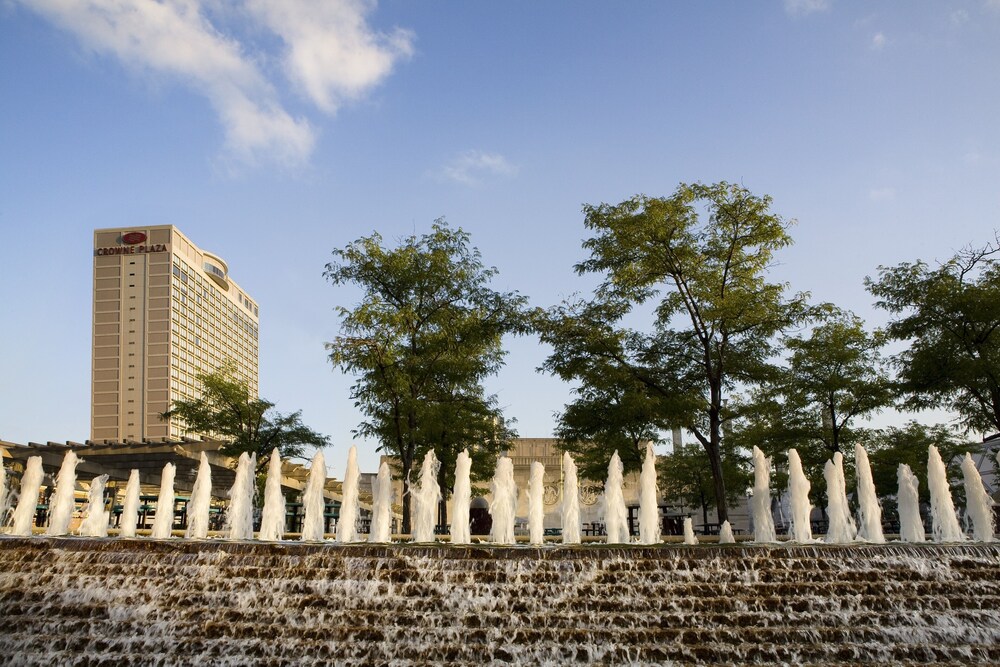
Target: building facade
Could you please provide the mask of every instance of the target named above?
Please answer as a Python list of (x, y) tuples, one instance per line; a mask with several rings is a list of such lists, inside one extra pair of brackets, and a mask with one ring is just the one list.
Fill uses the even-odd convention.
[(91, 428), (91, 441), (134, 441), (179, 438), (185, 434), (181, 424), (164, 422), (160, 417), (176, 399), (194, 399), (201, 393), (195, 376), (230, 361), (255, 397), (258, 392), (258, 353), (259, 305), (229, 277), (228, 264), (220, 257), (197, 247), (173, 225), (94, 230), (93, 321)]

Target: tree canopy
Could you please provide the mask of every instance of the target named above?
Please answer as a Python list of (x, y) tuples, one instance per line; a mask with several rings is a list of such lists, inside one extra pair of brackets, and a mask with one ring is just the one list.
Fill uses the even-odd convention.
[(503, 365), (505, 353), (500, 341), (505, 334), (525, 331), (524, 306), (527, 300), (515, 292), (499, 292), (489, 287), (498, 270), (484, 265), (479, 251), (471, 246), (469, 234), (438, 219), (427, 234), (403, 238), (396, 247), (387, 247), (379, 234), (363, 237), (334, 252), (334, 261), (326, 265), (325, 275), (334, 285), (349, 284), (362, 288), (362, 299), (352, 308), (336, 307), (342, 323), (340, 334), (327, 345), (333, 365), (356, 376), (351, 396), (366, 418), (354, 432), (378, 440), (380, 450), (398, 458), (403, 486), (403, 532), (410, 532), (410, 470), (429, 448), (443, 463), (438, 481), (446, 495), (455, 457), (467, 447), (474, 460), (474, 472), (484, 475), (513, 434), (511, 424), (504, 417), (495, 396), (486, 395), (481, 383)]
[[(555, 348), (543, 367), (563, 378), (582, 383), (581, 399), (585, 399), (595, 365), (608, 367), (647, 397), (643, 405), (656, 413), (648, 428), (667, 423), (684, 427), (695, 436), (709, 459), (720, 523), (727, 518), (725, 476), (722, 464), (722, 426), (728, 417), (725, 397), (738, 385), (758, 383), (768, 376), (778, 334), (800, 321), (807, 311), (804, 295), (786, 296), (786, 285), (766, 280), (775, 252), (792, 243), (787, 231), (789, 223), (770, 211), (771, 198), (757, 196), (740, 186), (723, 182), (712, 185), (681, 184), (671, 197), (657, 198), (638, 195), (617, 205), (584, 206), (586, 228), (593, 233), (583, 244), (591, 256), (576, 266), (578, 274), (596, 273), (604, 277), (591, 300), (563, 303), (536, 318), (542, 339)], [(623, 321), (639, 304), (650, 304), (654, 320), (648, 331), (629, 328)]]
[(301, 410), (285, 415), (274, 410), (275, 403), (253, 395), (245, 381), (239, 378), (233, 365), (228, 363), (215, 370), (197, 374), (196, 380), (203, 390), (199, 398), (175, 400), (170, 410), (161, 414), (162, 419), (167, 420), (176, 417), (182, 420), (188, 433), (218, 438), (225, 442), (219, 451), (227, 456), (238, 457), (241, 453), (256, 454), (258, 470), (265, 468), (273, 450), (277, 448), (282, 458), (304, 457), (306, 446), (321, 447), (329, 445), (329, 438), (304, 425), (301, 420)]
[(979, 248), (966, 248), (936, 268), (920, 261), (879, 268), (878, 280), (866, 278), (866, 287), (878, 299), (876, 304), (895, 316), (887, 328), (888, 337), (908, 344), (894, 359), (901, 385), (908, 397), (903, 406), (914, 410), (943, 407), (957, 413), (964, 429), (982, 432), (1000, 431), (1000, 261), (1000, 239)]

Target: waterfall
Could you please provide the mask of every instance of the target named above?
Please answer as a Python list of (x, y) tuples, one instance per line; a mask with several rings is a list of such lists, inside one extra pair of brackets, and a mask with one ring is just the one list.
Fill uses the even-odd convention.
[(535, 460), (530, 467), (529, 485), (527, 491), (529, 542), (533, 545), (540, 545), (544, 543), (544, 465)]
[(33, 520), (35, 516), (40, 488), (44, 475), (42, 465), (42, 460), (40, 456), (33, 456), (28, 458), (24, 473), (21, 480), (18, 502), (13, 515), (10, 534), (18, 536), (31, 536)]
[(751, 509), (754, 528), (754, 540), (759, 543), (772, 543), (777, 541), (773, 517), (771, 511), (770, 470), (771, 462), (758, 447), (754, 446), (753, 451), (754, 481), (753, 494), (751, 500)]
[(827, 461), (824, 468), (824, 474), (827, 484), (828, 507), (827, 512), (829, 522), (825, 540), (828, 543), (848, 543), (854, 541), (856, 534), (856, 529), (850, 511), (846, 494), (846, 486), (843, 463), (843, 456), (841, 452), (834, 452), (832, 460)]
[(110, 512), (105, 509), (104, 491), (110, 475), (104, 474), (94, 478), (91, 483), (88, 495), (88, 513), (80, 527), (81, 536), (98, 537), (107, 537)]
[(639, 511), (638, 515), (639, 527), (639, 543), (645, 545), (658, 544), (662, 541), (661, 534), (661, 527), (657, 497), (657, 482), (656, 459), (652, 443), (647, 443), (645, 458), (640, 475), (639, 490)]
[(627, 511), (625, 505), (623, 490), (623, 465), (616, 449), (609, 463), (608, 474), (603, 497), (605, 526), (607, 535), (606, 542), (610, 544), (625, 544), (629, 542), (629, 534), (627, 522)]
[(324, 537), (325, 522), (324, 515), (325, 510), (324, 491), (326, 479), (326, 467), (322, 450), (317, 450), (312, 461), (306, 488), (303, 494), (304, 516), (301, 532), (301, 540), (306, 541), (322, 541)]
[(992, 500), (985, 489), (978, 469), (970, 454), (966, 453), (962, 466), (966, 496), (966, 515), (972, 519), (973, 529), (973, 539), (980, 542), (990, 542), (994, 541), (995, 524)]
[(360, 472), (357, 460), (357, 447), (352, 445), (349, 451), (342, 489), (342, 498), (339, 518), (337, 523), (336, 540), (341, 543), (358, 542), (359, 538), (357, 528), (357, 523), (360, 510), (359, 501), (359, 484)]
[(410, 489), (413, 502), (413, 542), (428, 543), (435, 541), (435, 529), (437, 522), (438, 505), (441, 499), (441, 490), (437, 480), (440, 465), (433, 451), (426, 452), (420, 473), (420, 487)]
[(119, 521), (119, 537), (135, 537), (138, 520), (138, 510), (140, 502), (140, 484), (139, 471), (132, 468), (126, 488), (122, 514)]
[(882, 528), (882, 511), (877, 495), (872, 475), (868, 454), (861, 444), (855, 444), (855, 462), (857, 474), (857, 486), (859, 506), (859, 516), (858, 537), (862, 540), (874, 543), (884, 543), (885, 539)]
[(795, 449), (789, 449), (787, 453), (789, 466), (790, 524), (790, 533), (792, 542), (806, 543), (813, 542), (810, 517), (812, 509), (809, 499), (809, 493), (811, 486), (803, 471), (800, 457)]
[(199, 466), (189, 502), (188, 523), (185, 536), (189, 538), (205, 539), (208, 534), (209, 520), (212, 492), (211, 469), (205, 452), (201, 452)]
[(503, 456), (498, 459), (494, 476), (491, 485), (491, 499), (489, 508), (492, 519), (491, 541), (497, 544), (515, 544), (514, 527), (517, 503), (517, 490), (513, 474), (513, 466), (510, 458)]
[(959, 542), (965, 540), (965, 536), (960, 526), (955, 510), (947, 476), (946, 468), (936, 447), (932, 444), (928, 450), (928, 484), (931, 501), (932, 535), (935, 542)]
[(281, 541), (284, 535), (286, 519), (286, 501), (281, 489), (281, 460), (278, 448), (274, 448), (271, 453), (269, 462), (264, 494), (264, 506), (258, 539), (265, 541)]
[(453, 500), (451, 527), (451, 544), (469, 544), (471, 539), (470, 531), (471, 471), (472, 461), (467, 449), (461, 452), (457, 457), (455, 473), (455, 483), (452, 496)]
[(50, 502), (50, 519), (46, 535), (53, 536), (66, 535), (69, 531), (69, 525), (75, 506), (76, 467), (78, 463), (78, 456), (70, 449), (65, 455), (57, 478), (55, 493)]
[(162, 539), (171, 537), (174, 518), (174, 504), (175, 498), (174, 491), (175, 465), (167, 462), (164, 466), (161, 476), (161, 483), (151, 535), (154, 538)]
[(563, 453), (563, 493), (561, 513), (562, 517), (562, 543), (567, 544), (579, 544), (581, 540), (581, 527), (579, 505), (579, 497), (577, 471), (577, 466), (568, 452)]

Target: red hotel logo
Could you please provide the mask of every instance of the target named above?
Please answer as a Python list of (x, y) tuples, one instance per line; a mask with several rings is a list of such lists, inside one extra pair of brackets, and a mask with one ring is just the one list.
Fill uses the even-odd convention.
[(122, 243), (129, 245), (136, 245), (145, 242), (147, 238), (146, 234), (141, 232), (130, 232), (122, 235)]
[(168, 248), (166, 244), (153, 244), (145, 245), (148, 236), (142, 232), (129, 232), (122, 235), (120, 239), (121, 245), (111, 247), (97, 248), (95, 254), (100, 256), (113, 255), (147, 254), (151, 253), (168, 252)]

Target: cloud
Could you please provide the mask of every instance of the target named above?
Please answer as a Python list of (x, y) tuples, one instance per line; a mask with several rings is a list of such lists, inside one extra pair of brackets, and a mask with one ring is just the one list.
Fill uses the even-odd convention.
[(880, 50), (887, 44), (887, 39), (882, 32), (878, 32), (872, 37), (871, 44), (871, 48), (874, 50)]
[(490, 176), (511, 177), (517, 175), (518, 167), (512, 164), (502, 155), (475, 150), (470, 150), (456, 156), (435, 174), (440, 180), (450, 180), (464, 185), (473, 186), (481, 184), (483, 178)]
[(884, 187), (880, 188), (874, 188), (869, 191), (869, 199), (876, 202), (883, 202), (895, 200), (896, 194), (895, 188), (889, 187)]
[(968, 22), (969, 18), (969, 15), (967, 11), (963, 9), (959, 9), (952, 12), (949, 17), (950, 21), (953, 26), (960, 26)]
[(786, 13), (796, 16), (811, 14), (817, 12), (830, 10), (830, 0), (784, 0), (784, 5)]
[(243, 163), (275, 162), (292, 166), (307, 161), (315, 145), (316, 131), (308, 119), (288, 113), (275, 87), (257, 63), (266, 62), (269, 55), (226, 33), (222, 16), (252, 21), (279, 35), (285, 45), (284, 72), (322, 112), (333, 113), (343, 100), (356, 100), (387, 76), (395, 61), (411, 52), (412, 35), (400, 30), (386, 36), (372, 31), (365, 21), (374, 4), (361, 0), (246, 0), (245, 5), (228, 5), (225, 12), (210, 14), (220, 0), (18, 0), (22, 4), (78, 38), (84, 46), (96, 52), (112, 54), (126, 66), (145, 74), (167, 74), (207, 97), (225, 131), (224, 145), (229, 156)]

